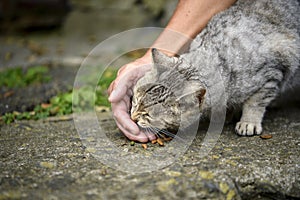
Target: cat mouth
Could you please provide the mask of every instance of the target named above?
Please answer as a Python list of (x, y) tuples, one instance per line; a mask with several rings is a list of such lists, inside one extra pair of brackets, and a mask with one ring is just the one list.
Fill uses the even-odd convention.
[(143, 120), (136, 120), (135, 122), (139, 128), (143, 133), (151, 135), (155, 135), (158, 138), (166, 139), (167, 138), (171, 138), (171, 139), (175, 138), (175, 137), (184, 141), (184, 140), (176, 135), (176, 134), (178, 131), (178, 129), (175, 130), (175, 129), (170, 130), (165, 128), (161, 128), (154, 126), (151, 125)]
[(178, 136), (172, 132), (167, 130), (168, 129), (160, 129), (156, 127), (148, 126), (142, 126), (138, 125), (141, 131), (142, 131), (146, 134), (153, 134), (157, 136), (159, 138), (172, 138), (172, 139), (176, 137), (178, 138)]

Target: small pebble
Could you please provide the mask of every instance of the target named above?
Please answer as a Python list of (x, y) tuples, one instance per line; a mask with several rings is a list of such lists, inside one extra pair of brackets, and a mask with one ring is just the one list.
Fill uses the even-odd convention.
[(40, 165), (41, 167), (51, 169), (55, 167), (55, 164), (51, 162), (40, 162)]
[(132, 140), (130, 143), (131, 146), (134, 146), (135, 144), (134, 140), (133, 142)]

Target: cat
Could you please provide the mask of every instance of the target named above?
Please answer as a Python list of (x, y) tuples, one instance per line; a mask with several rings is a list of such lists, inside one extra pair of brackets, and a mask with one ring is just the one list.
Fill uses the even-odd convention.
[[(300, 12), (299, 1), (293, 0), (238, 0), (234, 5), (214, 16), (203, 30), (196, 37), (190, 45), (189, 50), (178, 57), (168, 57), (156, 49), (152, 49), (153, 66), (152, 70), (139, 80), (135, 86), (133, 92), (131, 114), (132, 120), (136, 122), (140, 128), (159, 134), (161, 130), (166, 130), (170, 133), (175, 133), (180, 126), (188, 127), (193, 122), (193, 118), (198, 111), (202, 117), (210, 114), (210, 110), (217, 102), (226, 101), (227, 108), (240, 106), (242, 110), (242, 115), (235, 127), (235, 132), (241, 136), (247, 136), (258, 135), (262, 133), (262, 120), (267, 107), (285, 88), (290, 87), (289, 82), (299, 68), (300, 52)], [(220, 87), (215, 87), (221, 80), (225, 93), (219, 92)]]

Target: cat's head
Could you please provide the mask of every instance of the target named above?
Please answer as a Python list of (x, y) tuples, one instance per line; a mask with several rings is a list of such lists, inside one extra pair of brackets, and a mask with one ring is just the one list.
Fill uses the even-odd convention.
[(191, 120), (190, 118), (199, 112), (200, 106), (202, 105), (206, 91), (199, 81), (199, 77), (196, 69), (180, 58), (172, 57), (167, 56), (155, 49), (152, 49), (153, 66), (152, 70), (139, 80), (134, 88), (134, 93), (132, 99), (131, 118), (142, 128), (153, 132), (157, 132), (157, 130), (167, 130), (175, 133), (180, 126), (188, 126)]

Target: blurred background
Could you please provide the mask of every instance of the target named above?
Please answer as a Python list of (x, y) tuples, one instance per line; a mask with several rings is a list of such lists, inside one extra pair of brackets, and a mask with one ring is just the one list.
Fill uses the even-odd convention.
[(178, 1), (171, 0), (158, 0), (154, 1), (148, 0), (52, 0), (0, 0), (0, 62), (2, 67), (21, 65), (26, 65), (43, 60), (57, 60), (61, 59), (79, 63), (83, 57), (99, 43), (109, 37), (120, 32), (130, 29), (147, 26), (153, 26), (164, 27), (171, 15)]
[[(97, 45), (106, 39), (123, 31), (141, 27), (164, 27), (176, 7), (177, 1), (171, 0), (92, 0), (0, 0), (0, 120), (9, 123), (20, 119), (38, 119), (52, 116), (70, 114), (72, 110), (72, 91), (75, 77), (81, 63)], [(117, 69), (126, 63), (142, 55), (142, 52), (130, 52), (117, 60), (123, 60), (119, 63), (112, 63), (112, 68), (107, 70), (99, 81), (96, 91), (96, 106), (105, 106), (104, 111), (111, 106), (107, 100), (107, 88), (116, 75)], [(114, 60), (122, 51), (122, 44), (105, 46), (105, 55), (94, 55), (94, 64), (101, 68), (105, 67), (100, 57)], [(83, 95), (93, 95), (88, 93), (89, 89), (80, 87)], [(142, 40), (147, 34), (137, 36)], [(99, 69), (91, 74), (99, 75)], [(81, 102), (85, 104), (95, 102)]]

